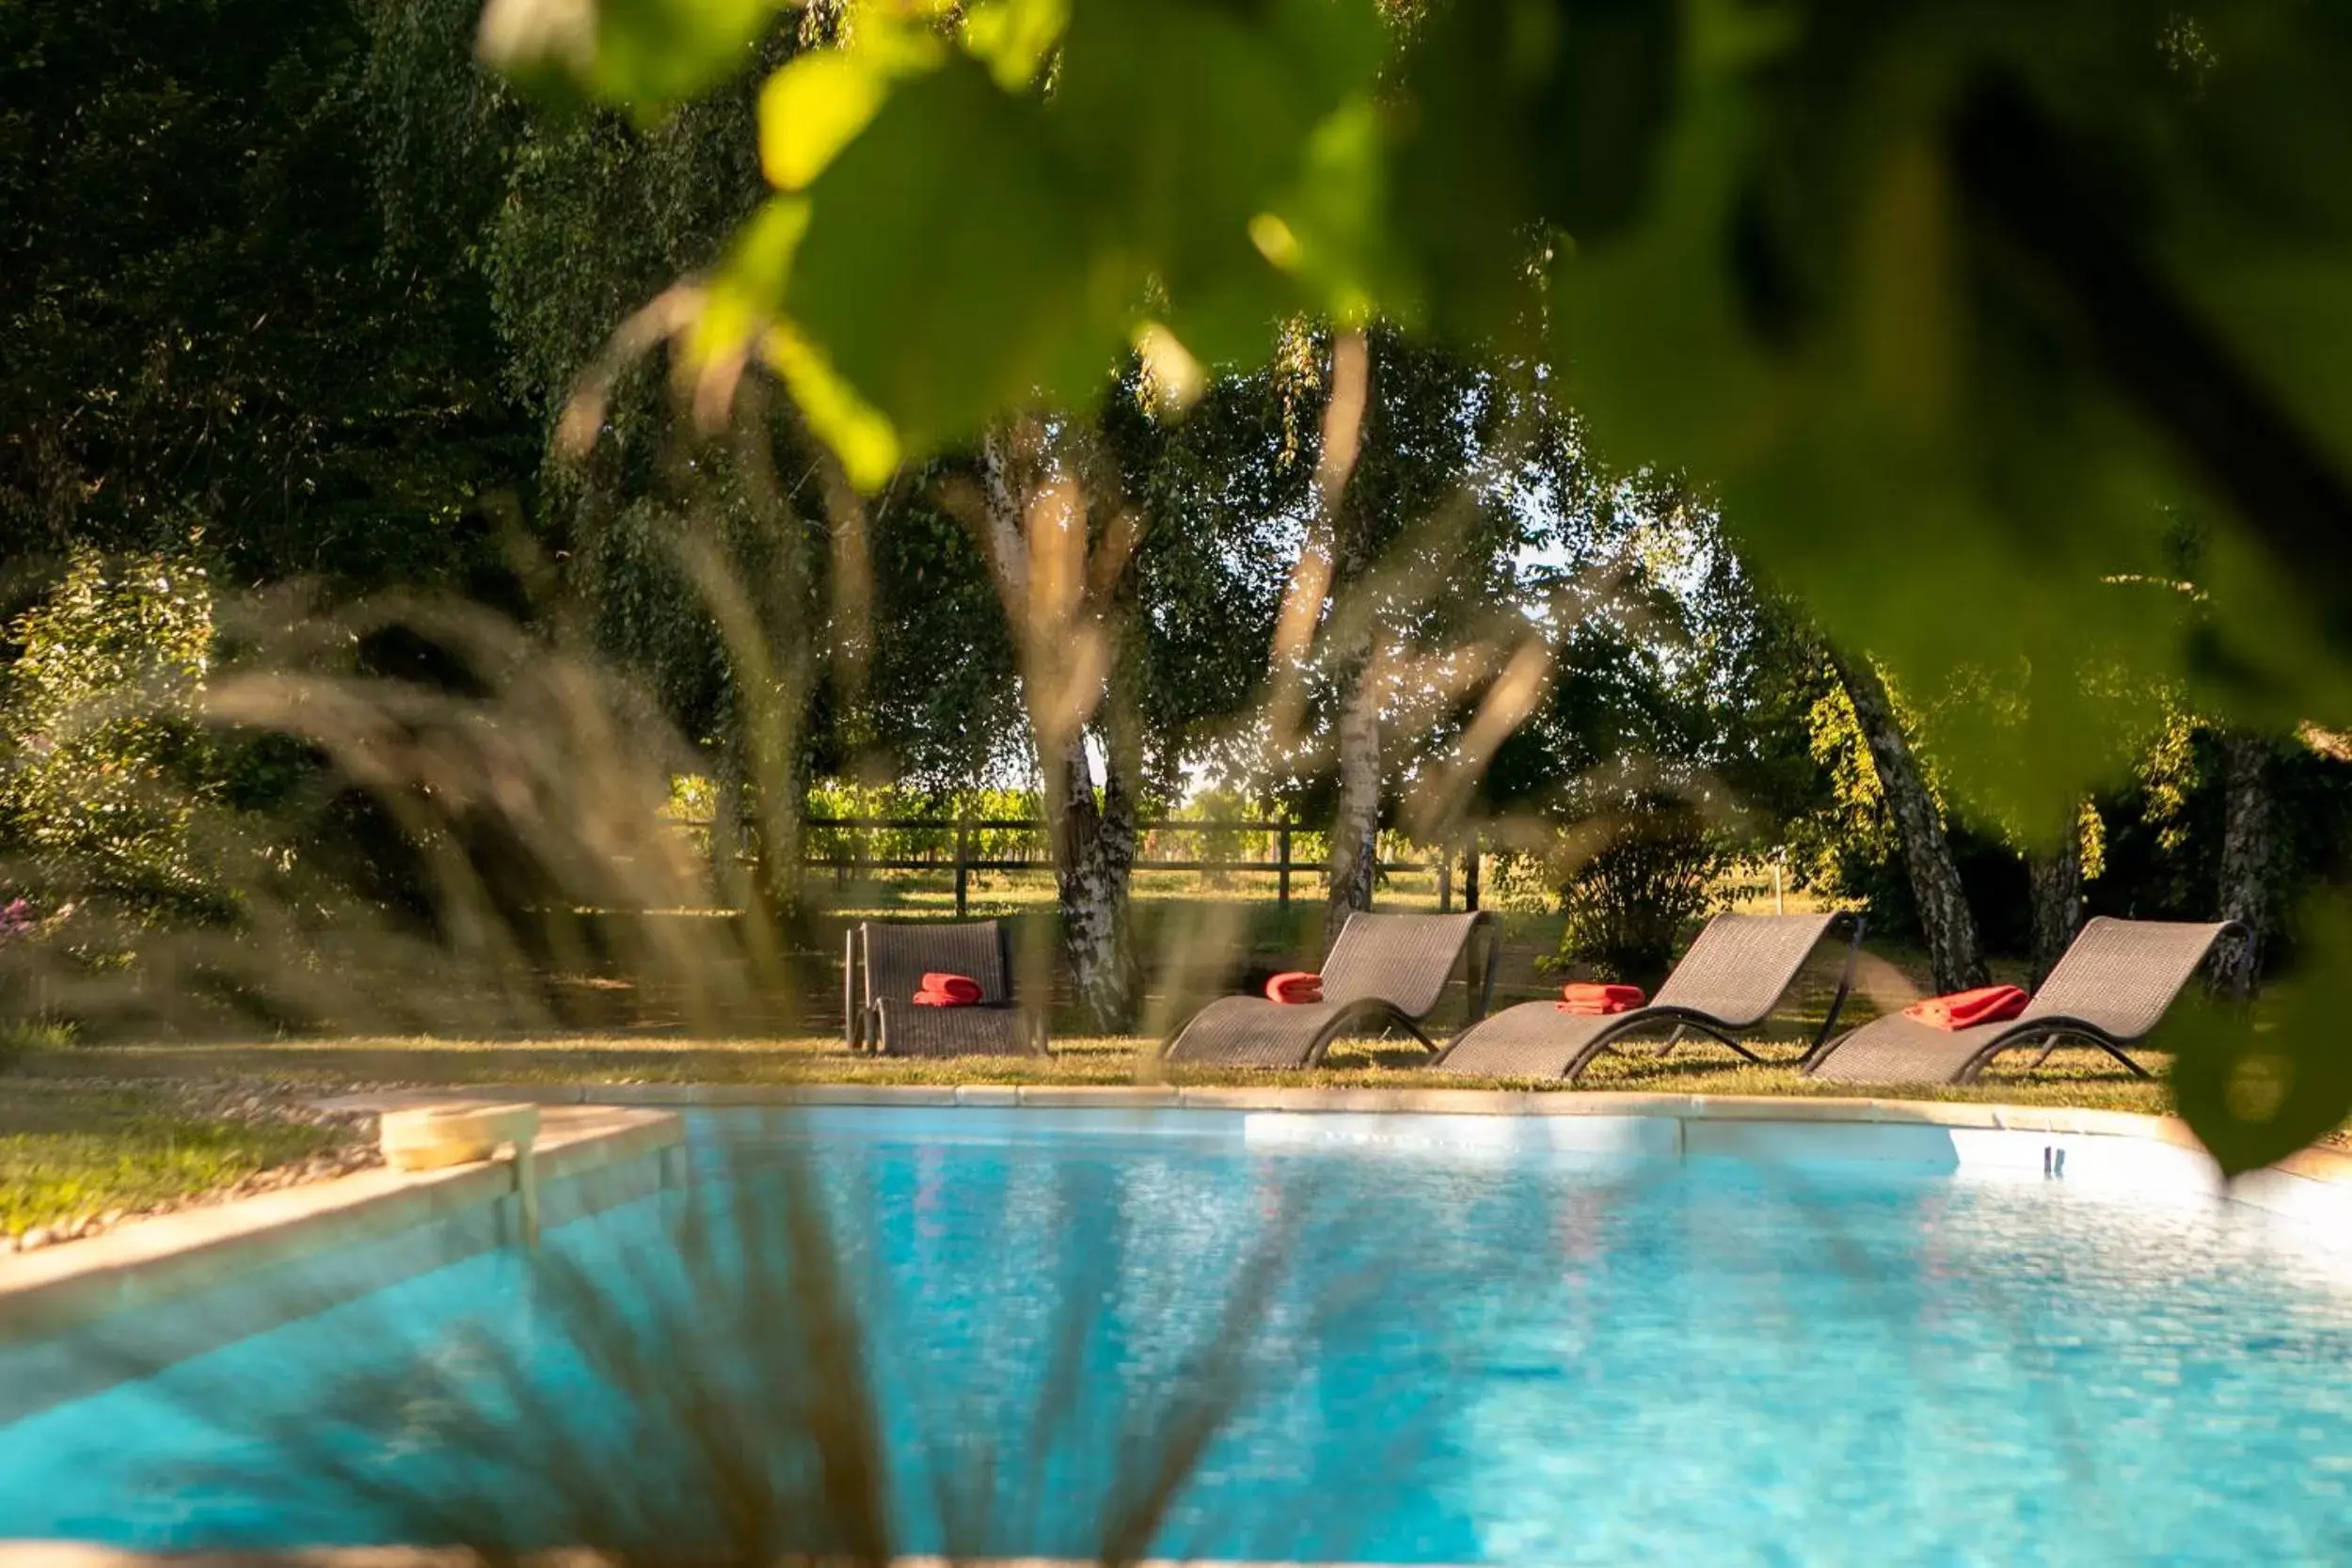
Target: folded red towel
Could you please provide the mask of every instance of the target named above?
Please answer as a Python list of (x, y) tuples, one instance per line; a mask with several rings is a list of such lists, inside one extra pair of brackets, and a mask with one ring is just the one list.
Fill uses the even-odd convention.
[(1572, 982), (1563, 986), (1562, 1000), (1555, 1004), (1557, 1010), (1586, 1015), (1607, 1015), (1629, 1011), (1644, 1005), (1646, 996), (1641, 988), (1625, 984), (1584, 982)]
[(1315, 972), (1285, 972), (1275, 975), (1266, 982), (1264, 993), (1269, 1000), (1281, 1005), (1301, 1005), (1320, 1003), (1323, 999), (1321, 976)]
[(1938, 1028), (1955, 1030), (1985, 1023), (2009, 1021), (2018, 1017), (2029, 1002), (2028, 994), (2016, 987), (2004, 985), (1981, 988), (1921, 1001), (1904, 1009), (1905, 1015)]
[(964, 1006), (979, 1005), (985, 995), (977, 979), (958, 974), (928, 972), (922, 977), (921, 987), (911, 998), (915, 1005), (933, 1006)]

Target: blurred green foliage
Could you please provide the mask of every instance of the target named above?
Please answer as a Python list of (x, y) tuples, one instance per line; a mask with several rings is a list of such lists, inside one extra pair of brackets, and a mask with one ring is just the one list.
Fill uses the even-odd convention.
[(40, 888), (43, 902), (98, 897), (151, 914), (197, 911), (211, 901), (215, 876), (198, 851), (194, 829), (199, 807), (218, 794), (218, 766), (200, 723), (200, 703), (215, 647), (212, 591), (203, 570), (183, 555), (146, 554), (113, 561), (85, 547), (75, 552), (57, 589), (9, 629), (21, 651), (8, 668), (0, 715), (8, 752), (0, 770), (0, 843), (15, 850), (24, 883)]

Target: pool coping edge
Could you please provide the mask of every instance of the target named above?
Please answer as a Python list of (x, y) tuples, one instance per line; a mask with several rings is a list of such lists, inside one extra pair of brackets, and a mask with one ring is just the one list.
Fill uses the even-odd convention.
[[(432, 1220), (498, 1206), (516, 1197), (520, 1177), (511, 1157), (428, 1170), (400, 1171), (385, 1165), (238, 1199), (196, 1207), (121, 1227), (102, 1236), (0, 1259), (0, 1345), (76, 1326), (126, 1307), (151, 1305), (194, 1294), (246, 1270), (294, 1262), (328, 1249), (389, 1236)], [(535, 1146), (536, 1180), (543, 1190), (683, 1145), (683, 1123), (675, 1114), (640, 1107), (577, 1107), (573, 1116), (548, 1118)], [(439, 1101), (472, 1101), (481, 1097), (470, 1093), (437, 1095)]]
[[(1606, 1090), (1275, 1085), (754, 1084), (560, 1084), (465, 1085), (462, 1090), (418, 1089), (324, 1099), (325, 1106), (389, 1105), (455, 1098), (531, 1101), (541, 1104), (709, 1109), (733, 1107), (845, 1106), (1262, 1111), (1502, 1117), (1639, 1117), (1753, 1122), (1887, 1124), (2141, 1139), (2201, 1153), (2204, 1147), (2181, 1118), (2106, 1109), (1884, 1097), (1724, 1095)], [(2265, 1168), (2333, 1185), (2352, 1187), (2352, 1153), (2312, 1146)]]

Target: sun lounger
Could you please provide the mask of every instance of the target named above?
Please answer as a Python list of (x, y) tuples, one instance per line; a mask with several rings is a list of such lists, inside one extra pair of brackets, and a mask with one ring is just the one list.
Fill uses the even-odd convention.
[(1462, 1033), (1432, 1067), (1433, 1071), (1465, 1076), (1575, 1079), (1597, 1057), (1635, 1033), (1665, 1028), (1675, 1031), (1666, 1050), (1686, 1031), (1708, 1035), (1751, 1061), (1760, 1059), (1736, 1037), (1770, 1017), (1820, 940), (1841, 922), (1853, 933), (1842, 979), (1816, 1044), (1826, 1037), (1850, 988), (1863, 925), (1858, 917), (1841, 914), (1755, 915), (1724, 913), (1708, 922), (1646, 1006), (1609, 1015), (1565, 1011), (1552, 1000), (1515, 1006)]
[(1312, 1067), (1343, 1032), (1399, 1027), (1434, 1052), (1438, 1048), (1422, 1029), (1475, 935), (1485, 937), (1484, 988), (1473, 995), (1471, 1017), (1482, 1016), (1492, 990), (1497, 953), (1494, 917), (1487, 911), (1458, 914), (1352, 914), (1322, 965), (1323, 1002), (1289, 1006), (1252, 996), (1223, 997), (1200, 1010), (1164, 1049), (1165, 1059), (1182, 1064), (1287, 1069)]
[[(862, 923), (849, 934), (844, 977), (845, 1041), (853, 1050), (862, 1048), (891, 1055), (927, 1057), (1044, 1053), (1044, 1042), (1014, 1002), (1005, 934), (996, 921), (954, 923)], [(978, 983), (982, 1000), (977, 1005), (954, 1006), (919, 1006), (912, 1000), (930, 972), (967, 976)]]
[(1947, 1030), (1899, 1013), (1877, 1019), (1829, 1043), (1806, 1068), (1810, 1077), (1830, 1083), (1971, 1083), (2000, 1053), (2018, 1048), (2043, 1046), (2037, 1067), (2059, 1045), (2073, 1040), (2106, 1051), (2139, 1077), (2149, 1075), (2123, 1049), (2153, 1029), (2219, 938), (2245, 929), (2235, 923), (2194, 924), (2097, 917), (2087, 923), (2020, 1016), (2010, 1021)]

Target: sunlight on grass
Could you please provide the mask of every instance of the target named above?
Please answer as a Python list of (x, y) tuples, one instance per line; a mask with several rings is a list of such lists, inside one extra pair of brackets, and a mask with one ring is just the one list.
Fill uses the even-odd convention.
[(300, 1125), (201, 1117), (179, 1110), (166, 1095), (131, 1089), (96, 1089), (12, 1079), (0, 1107), (0, 1234), (119, 1210), (132, 1212), (232, 1184), (265, 1168), (306, 1157), (337, 1140), (334, 1130)]

